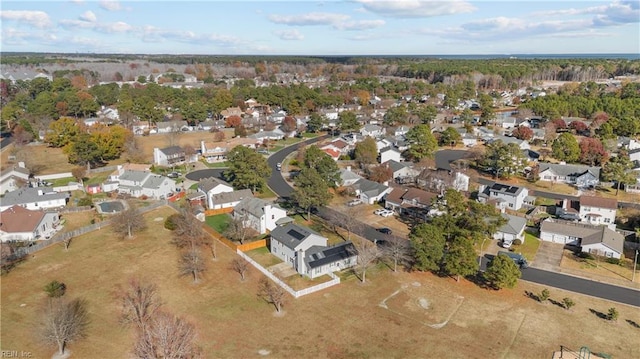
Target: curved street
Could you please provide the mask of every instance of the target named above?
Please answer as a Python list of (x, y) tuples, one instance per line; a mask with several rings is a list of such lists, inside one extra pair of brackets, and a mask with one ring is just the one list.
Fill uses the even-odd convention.
[[(598, 282), (534, 268), (526, 268), (522, 274), (522, 279), (539, 284), (562, 289), (634, 306), (640, 307), (640, 291), (632, 289)], [(293, 190), (290, 185), (285, 181), (280, 172), (276, 170), (276, 164), (283, 161), (288, 155), (302, 147), (320, 141), (328, 136), (321, 136), (280, 150), (271, 156), (267, 161), (274, 171), (268, 181), (268, 185), (279, 197), (288, 198)], [(352, 230), (356, 234), (371, 241), (383, 239), (384, 235), (368, 224), (363, 223)], [(320, 207), (314, 213), (326, 220), (331, 221), (343, 214), (328, 207)], [(543, 196), (538, 191), (536, 194)]]

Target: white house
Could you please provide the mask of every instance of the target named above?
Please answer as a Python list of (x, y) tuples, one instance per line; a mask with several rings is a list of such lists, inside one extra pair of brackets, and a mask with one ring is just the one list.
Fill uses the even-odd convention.
[(525, 200), (528, 196), (528, 189), (523, 187), (512, 186), (504, 184), (495, 183), (492, 185), (481, 185), (479, 189), (478, 201), (485, 203), (494, 202), (497, 208), (498, 208), (502, 211), (507, 208), (513, 210), (519, 210), (526, 203)]
[(211, 177), (200, 180), (197, 187), (198, 191), (206, 195), (207, 200), (206, 203), (208, 209), (214, 209), (223, 208), (220, 203), (216, 203), (214, 200), (216, 195), (223, 193), (229, 193), (234, 191), (232, 186), (226, 182), (216, 178)]
[(26, 184), (29, 179), (30, 172), (25, 166), (24, 162), (20, 162), (19, 164), (11, 167), (7, 169), (0, 172), (0, 194), (16, 190), (23, 184)]
[(507, 221), (507, 223), (500, 227), (494, 235), (493, 238), (497, 240), (502, 242), (505, 247), (509, 246), (517, 239), (524, 243), (525, 238), (524, 233), (526, 226), (527, 221), (525, 218), (506, 214), (501, 214)]
[(371, 137), (376, 138), (380, 137), (384, 135), (386, 131), (383, 127), (377, 125), (371, 124), (367, 124), (360, 129), (360, 134), (363, 136), (367, 136)]
[(363, 178), (364, 177), (362, 177), (351, 170), (351, 166), (347, 166), (347, 168), (345, 169), (341, 169), (339, 170), (341, 182), (342, 183), (338, 185), (346, 186), (350, 186), (357, 182), (358, 181)]
[(189, 156), (186, 155), (186, 151), (182, 148), (178, 146), (172, 146), (160, 149), (155, 147), (153, 152), (154, 158), (154, 164), (161, 166), (169, 166), (180, 165), (186, 163), (191, 163), (197, 161), (197, 155), (193, 154)]
[(327, 247), (327, 239), (311, 229), (290, 222), (289, 224), (275, 228), (271, 233), (270, 250), (273, 255), (288, 263), (300, 274), (313, 278), (320, 276), (329, 272), (340, 270), (354, 266), (357, 262), (357, 254), (351, 242), (344, 242), (335, 246)]
[(355, 182), (352, 187), (355, 191), (356, 195), (365, 203), (374, 204), (379, 201), (387, 194), (391, 192), (392, 188), (386, 185), (371, 181), (363, 178)]
[(191, 129), (186, 121), (166, 121), (162, 122), (156, 122), (157, 133), (162, 133), (181, 132), (190, 131)]
[(541, 223), (540, 230), (540, 236), (541, 240), (557, 243), (580, 246), (582, 252), (591, 253), (595, 255), (617, 258), (621, 258), (624, 248), (624, 236), (604, 226), (593, 225), (559, 220), (555, 220), (548, 218)]
[(399, 162), (402, 160), (402, 156), (400, 151), (394, 147), (389, 146), (391, 147), (387, 147), (380, 150), (380, 163), (383, 164), (389, 161), (394, 161)]
[(541, 181), (561, 183), (571, 184), (583, 188), (593, 187), (599, 184), (600, 174), (601, 168), (582, 165), (545, 163), (539, 163), (539, 180)]
[(235, 207), (233, 213), (234, 219), (239, 219), (244, 221), (246, 227), (252, 228), (261, 234), (274, 230), (277, 226), (277, 222), (287, 216), (286, 210), (283, 209), (276, 204), (257, 198), (249, 197), (241, 200)]
[(616, 199), (583, 195), (579, 199), (580, 206), (579, 207), (579, 215), (581, 222), (596, 225), (605, 225), (614, 231), (616, 227), (615, 221), (618, 204)]
[(140, 197), (144, 196), (156, 199), (165, 199), (171, 196), (176, 187), (176, 182), (170, 178), (144, 171), (132, 170), (126, 170), (121, 174), (116, 176), (112, 176), (112, 179), (118, 182), (118, 192), (121, 193), (128, 194), (134, 197)]
[(30, 241), (42, 239), (49, 239), (59, 228), (59, 215), (55, 212), (46, 212), (42, 210), (30, 210), (17, 205), (14, 205), (0, 212), (0, 242), (19, 241)]
[(49, 187), (37, 187), (33, 188), (29, 187), (23, 187), (19, 189), (5, 193), (3, 197), (0, 200), (0, 211), (3, 211), (15, 205), (23, 207), (30, 210), (51, 209), (64, 207), (67, 204), (70, 194), (66, 192), (57, 192)]

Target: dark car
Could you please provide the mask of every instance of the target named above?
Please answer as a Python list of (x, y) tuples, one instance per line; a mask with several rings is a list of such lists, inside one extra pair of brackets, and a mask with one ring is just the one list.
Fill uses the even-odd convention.
[(388, 235), (392, 234), (392, 230), (391, 229), (386, 227), (381, 227), (383, 228), (378, 228), (377, 231), (384, 234), (388, 234)]

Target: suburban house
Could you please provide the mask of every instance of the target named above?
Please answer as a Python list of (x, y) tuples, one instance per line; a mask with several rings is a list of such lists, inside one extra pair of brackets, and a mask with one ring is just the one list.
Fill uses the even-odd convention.
[(409, 126), (401, 125), (394, 130), (394, 136), (402, 136), (406, 135), (407, 132), (409, 132), (410, 128)]
[(263, 144), (266, 141), (273, 141), (280, 140), (285, 138), (285, 134), (281, 129), (276, 129), (272, 131), (265, 131), (261, 130), (254, 134), (248, 136), (246, 137), (253, 140), (257, 143)]
[(518, 210), (523, 207), (524, 204), (531, 202), (528, 198), (528, 188), (513, 186), (497, 183), (490, 185), (481, 185), (479, 189), (478, 200), (482, 203), (495, 203), (496, 207), (503, 211), (507, 208), (513, 210)]
[(194, 154), (190, 156), (186, 156), (186, 151), (182, 148), (178, 146), (169, 146), (171, 147), (161, 148), (163, 149), (155, 148), (153, 153), (154, 157), (154, 164), (161, 166), (171, 166), (180, 165), (186, 163), (197, 162), (197, 155)]
[(392, 191), (385, 196), (385, 208), (395, 211), (400, 215), (406, 215), (427, 220), (426, 219), (430, 209), (434, 200), (438, 198), (438, 194), (411, 187), (407, 188), (403, 187), (394, 187)]
[(162, 122), (156, 122), (157, 133), (183, 132), (190, 131), (191, 129), (186, 121), (166, 121)]
[(443, 193), (448, 188), (452, 188), (458, 191), (465, 192), (469, 191), (469, 185), (470, 177), (462, 172), (456, 171), (437, 169), (436, 170), (427, 168), (420, 173), (416, 179), (416, 183), (421, 187), (429, 190)]
[(635, 149), (630, 149), (628, 152), (631, 162), (640, 162), (640, 148), (633, 148)]
[(59, 215), (55, 212), (46, 212), (42, 210), (30, 210), (17, 205), (14, 205), (0, 212), (0, 242), (19, 241), (29, 241), (45, 239), (49, 239), (59, 228)]
[(330, 273), (352, 267), (357, 264), (357, 253), (352, 243), (348, 241), (334, 246), (327, 246), (327, 239), (311, 229), (290, 222), (289, 224), (275, 228), (270, 234), (271, 238), (270, 243), (270, 250), (273, 255), (290, 264), (299, 274), (314, 278)]
[(384, 135), (386, 131), (383, 127), (373, 124), (367, 124), (360, 129), (360, 133), (361, 135), (367, 137), (365, 136), (376, 138), (380, 137)]
[(618, 204), (616, 199), (583, 195), (579, 199), (579, 215), (581, 222), (596, 225), (605, 225), (614, 231), (616, 227), (615, 221)]
[(223, 208), (220, 203), (216, 203), (214, 200), (214, 196), (223, 193), (229, 193), (234, 191), (233, 187), (228, 183), (219, 179), (212, 177), (208, 177), (210, 178), (205, 178), (199, 181), (197, 188), (198, 192), (204, 193), (207, 199), (206, 204), (208, 209), (216, 209)]
[(352, 187), (355, 191), (356, 195), (365, 203), (370, 204), (374, 204), (379, 201), (388, 193), (393, 189), (386, 185), (371, 181), (363, 178), (355, 182)]
[(5, 193), (3, 197), (0, 198), (0, 211), (3, 211), (15, 205), (23, 207), (30, 210), (34, 210), (60, 208), (66, 206), (70, 195), (68, 192), (56, 192), (50, 187), (23, 187), (16, 190)]
[(487, 142), (492, 143), (497, 141), (501, 141), (501, 142), (506, 145), (512, 143), (522, 150), (526, 150), (530, 149), (530, 144), (525, 140), (521, 140), (514, 137), (500, 135), (498, 136), (493, 136), (495, 137)]
[(341, 139), (337, 139), (319, 148), (323, 150), (327, 149), (331, 149), (340, 153), (340, 155), (348, 155), (352, 147), (346, 142)]
[(413, 182), (415, 178), (419, 173), (419, 171), (413, 168), (411, 164), (406, 162), (401, 162), (394, 160), (390, 160), (383, 163), (392, 170), (392, 178), (397, 181), (402, 183)]
[(539, 163), (539, 180), (544, 181), (562, 183), (574, 185), (580, 188), (585, 188), (594, 187), (600, 183), (600, 174), (601, 168), (582, 165), (545, 163)]
[(331, 148), (327, 148), (325, 149), (321, 149), (321, 151), (328, 155), (331, 158), (335, 161), (337, 162), (339, 159), (341, 155), (342, 154), (338, 151)]
[(239, 107), (229, 107), (229, 108), (222, 110), (220, 113), (221, 116), (226, 119), (227, 117), (234, 116), (242, 116), (243, 112), (241, 108)]
[(176, 187), (176, 182), (170, 178), (152, 173), (147, 171), (131, 170), (126, 170), (121, 174), (112, 179), (118, 183), (117, 189), (119, 193), (129, 194), (134, 197), (140, 197), (144, 196), (156, 199), (165, 199), (171, 196)]
[(244, 199), (253, 197), (253, 192), (249, 189), (242, 189), (229, 192), (223, 192), (211, 195), (212, 196), (206, 196), (208, 204), (212, 205), (209, 209), (233, 208), (238, 204)]
[(339, 185), (346, 186), (350, 186), (357, 182), (358, 181), (363, 178), (364, 177), (362, 177), (351, 170), (351, 166), (347, 166), (347, 168), (345, 169), (340, 169), (339, 171), (341, 182)]
[(389, 146), (384, 148), (380, 150), (379, 159), (380, 157), (380, 163), (382, 164), (392, 160), (398, 162), (402, 161), (402, 156), (400, 150), (392, 146)]
[(507, 223), (500, 227), (494, 235), (493, 238), (503, 243), (503, 246), (507, 247), (511, 245), (517, 239), (524, 243), (525, 238), (524, 233), (526, 226), (527, 220), (522, 217), (506, 214), (501, 214), (507, 221)]
[(577, 246), (581, 247), (581, 252), (591, 253), (595, 255), (617, 258), (621, 258), (624, 248), (624, 236), (605, 226), (593, 225), (559, 220), (555, 220), (548, 218), (541, 223), (540, 230), (540, 236), (541, 240)]
[(241, 220), (244, 222), (245, 227), (250, 227), (257, 231), (258, 233), (263, 234), (269, 231), (273, 231), (277, 226), (278, 222), (287, 216), (286, 210), (277, 205), (259, 198), (252, 197), (248, 197), (241, 200), (234, 208), (233, 215), (234, 219)]
[(30, 176), (30, 172), (25, 166), (24, 162), (17, 163), (18, 164), (0, 172), (0, 194), (3, 194), (7, 192), (13, 191), (21, 187), (22, 184), (26, 184), (29, 180)]

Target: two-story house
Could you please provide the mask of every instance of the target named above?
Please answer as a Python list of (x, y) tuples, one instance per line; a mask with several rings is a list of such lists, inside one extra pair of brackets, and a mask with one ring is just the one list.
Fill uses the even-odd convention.
[(426, 219), (433, 202), (438, 196), (438, 194), (411, 187), (395, 187), (392, 191), (385, 196), (385, 208), (395, 211), (401, 216), (406, 215), (427, 220)]
[(356, 265), (357, 261), (357, 252), (351, 242), (347, 241), (334, 246), (327, 246), (327, 238), (308, 228), (292, 223), (275, 228), (270, 234), (270, 250), (273, 255), (290, 264), (299, 274), (307, 276), (311, 278), (315, 278), (328, 273), (345, 269)]
[(182, 147), (176, 146), (171, 146), (160, 149), (155, 147), (153, 152), (154, 158), (154, 164), (161, 166), (174, 166), (197, 161), (197, 156), (192, 155), (187, 157), (186, 152)]
[(402, 159), (402, 155), (400, 151), (401, 150), (399, 150), (393, 146), (387, 146), (389, 147), (382, 148), (379, 153), (379, 161), (382, 165), (383, 164), (389, 161), (393, 161), (400, 162)]
[(387, 185), (368, 180), (363, 178), (357, 181), (351, 186), (355, 192), (356, 195), (365, 203), (370, 204), (374, 204), (379, 201), (382, 200), (385, 195), (391, 191), (391, 187), (387, 186)]
[(579, 216), (581, 222), (596, 225), (605, 225), (614, 231), (616, 227), (615, 221), (618, 204), (616, 199), (583, 195), (579, 199), (580, 206), (579, 207)]
[(207, 199), (206, 204), (208, 209), (217, 209), (222, 208), (219, 203), (214, 202), (214, 196), (223, 193), (228, 193), (234, 191), (233, 187), (228, 183), (222, 180), (212, 177), (200, 179), (197, 186), (198, 192), (204, 193)]
[(253, 197), (243, 198), (234, 208), (233, 213), (233, 219), (242, 220), (245, 226), (253, 229), (262, 234), (275, 229), (282, 219), (286, 218), (287, 216), (286, 210), (277, 205), (262, 199)]
[(494, 203), (496, 207), (502, 211), (506, 209), (517, 210), (523, 207), (523, 205), (532, 201), (526, 197), (528, 197), (528, 189), (523, 187), (513, 186), (498, 183), (494, 183), (491, 185), (481, 185), (479, 189), (478, 200), (482, 203)]
[(134, 197), (141, 197), (145, 196), (150, 198), (159, 199), (165, 199), (171, 196), (176, 187), (176, 182), (170, 178), (145, 171), (133, 170), (125, 170), (122, 173), (115, 176), (111, 176), (112, 180), (117, 183), (117, 189), (119, 193), (129, 194)]
[(589, 253), (596, 255), (617, 258), (621, 258), (624, 250), (624, 236), (611, 229), (606, 226), (572, 222), (549, 218), (542, 221), (540, 228), (540, 240), (569, 245), (579, 246), (582, 252)]

